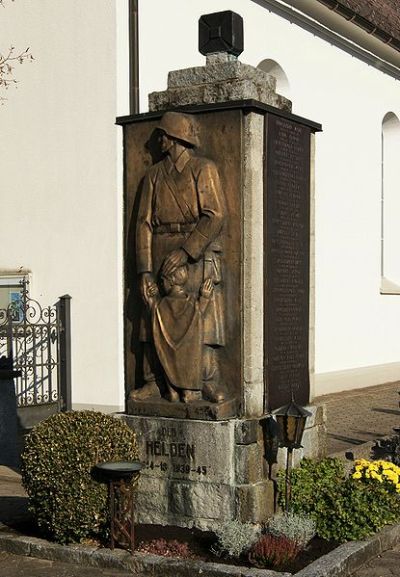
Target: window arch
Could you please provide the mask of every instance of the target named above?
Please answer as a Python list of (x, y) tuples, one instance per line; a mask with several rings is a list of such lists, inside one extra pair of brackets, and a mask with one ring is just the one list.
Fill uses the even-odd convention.
[(277, 87), (276, 89), (277, 93), (290, 99), (290, 85), (286, 74), (283, 69), (275, 60), (271, 59), (265, 59), (259, 63), (257, 67), (265, 72), (269, 73), (276, 78), (277, 82)]
[(400, 120), (392, 111), (384, 116), (382, 123), (382, 174), (381, 197), (381, 273), (382, 279), (381, 292), (400, 293), (400, 161)]

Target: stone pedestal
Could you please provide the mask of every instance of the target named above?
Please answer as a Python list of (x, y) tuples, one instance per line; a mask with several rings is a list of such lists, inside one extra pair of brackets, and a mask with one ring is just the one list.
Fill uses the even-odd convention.
[(140, 457), (145, 460), (147, 466), (141, 477), (138, 490), (138, 521), (144, 523), (157, 523), (193, 527), (208, 530), (216, 529), (224, 521), (239, 518), (245, 521), (260, 523), (273, 513), (273, 483), (267, 479), (264, 469), (262, 435), (262, 430), (258, 420), (248, 421), (237, 419), (213, 422), (126, 416), (126, 422), (137, 432)]
[[(273, 480), (269, 479), (264, 454), (262, 419), (235, 419), (215, 422), (126, 415), (123, 420), (136, 431), (140, 458), (147, 465), (140, 477), (137, 496), (137, 522), (148, 524), (159, 524), (195, 527), (205, 530), (214, 530), (223, 522), (237, 518), (244, 522), (261, 523), (274, 513), (275, 491)], [(304, 435), (304, 448), (293, 453), (296, 463), (305, 455), (311, 458), (322, 458), (325, 448), (323, 441), (326, 435), (324, 408), (311, 406), (312, 417), (309, 418)], [(286, 455), (282, 449), (279, 456), (279, 464), (273, 468), (272, 479), (278, 468), (284, 468)]]
[[(312, 152), (313, 135), (321, 126), (291, 113), (291, 102), (276, 93), (276, 79), (262, 71), (240, 63), (232, 55), (208, 55), (206, 66), (170, 72), (167, 91), (150, 94), (150, 113), (117, 119), (124, 128), (125, 171), (126, 291), (126, 375), (128, 392), (140, 385), (141, 344), (139, 339), (141, 302), (137, 284), (135, 253), (135, 233), (144, 176), (160, 158), (154, 146), (154, 133), (165, 110), (182, 110), (193, 117), (199, 130), (199, 146), (194, 153), (216, 163), (226, 204), (226, 217), (222, 238), (222, 288), (225, 306), (225, 345), (219, 350), (221, 379), (229, 394), (229, 399), (220, 404), (198, 401), (187, 404), (154, 398), (129, 400), (126, 421), (138, 434), (140, 457), (147, 465), (140, 479), (137, 512), (139, 522), (214, 529), (224, 521), (237, 518), (254, 523), (262, 522), (274, 512), (274, 482), (268, 478), (261, 423), (266, 414), (290, 401), (293, 393), (298, 404), (310, 405), (310, 370), (313, 366), (313, 281), (312, 244), (313, 233)], [(303, 450), (298, 455), (321, 457), (324, 452), (326, 431), (323, 409), (307, 406), (313, 415), (307, 426)], [(282, 450), (278, 461), (285, 463)]]

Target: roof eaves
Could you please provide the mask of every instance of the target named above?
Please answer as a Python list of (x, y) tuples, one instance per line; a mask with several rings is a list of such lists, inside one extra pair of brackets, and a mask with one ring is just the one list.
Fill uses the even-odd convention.
[(396, 50), (400, 52), (400, 39), (396, 38), (381, 28), (377, 27), (376, 25), (365, 18), (348, 7), (335, 0), (318, 0), (318, 1), (345, 18), (347, 20), (354, 23), (365, 31)]

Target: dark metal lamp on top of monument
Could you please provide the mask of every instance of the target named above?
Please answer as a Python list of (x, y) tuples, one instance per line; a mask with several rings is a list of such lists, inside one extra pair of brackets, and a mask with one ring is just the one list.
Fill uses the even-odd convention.
[(214, 54), (215, 53), (226, 52), (237, 57), (243, 52), (243, 17), (232, 11), (225, 11), (204, 15), (199, 18), (199, 52), (204, 55)]

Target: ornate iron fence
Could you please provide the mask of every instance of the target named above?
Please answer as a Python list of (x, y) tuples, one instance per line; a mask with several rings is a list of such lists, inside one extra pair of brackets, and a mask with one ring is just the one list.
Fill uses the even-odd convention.
[(71, 410), (70, 333), (70, 297), (65, 295), (53, 306), (42, 307), (39, 302), (29, 297), (27, 279), (21, 285), (21, 298), (17, 301), (13, 302), (5, 309), (0, 309), (0, 360), (1, 368), (13, 371), (17, 403), (17, 407), (26, 407), (50, 404), (58, 404), (58, 410)]

